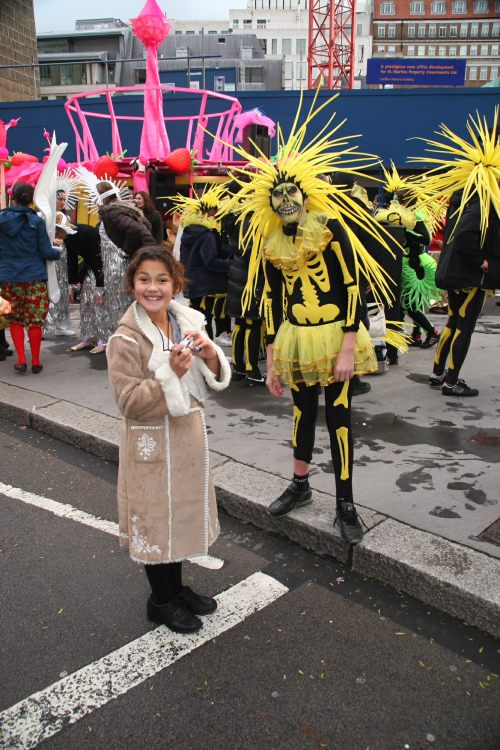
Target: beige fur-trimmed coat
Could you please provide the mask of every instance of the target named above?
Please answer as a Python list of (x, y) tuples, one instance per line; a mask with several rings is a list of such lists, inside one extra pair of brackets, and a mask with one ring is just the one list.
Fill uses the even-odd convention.
[[(193, 356), (190, 377), (178, 378), (169, 365), (170, 351), (163, 351), (163, 338), (143, 308), (134, 302), (124, 315), (117, 330), (108, 343), (107, 355), (110, 380), (118, 407), (124, 418), (121, 431), (117, 496), (121, 545), (127, 547), (132, 560), (147, 564), (180, 561), (190, 557), (206, 554), (219, 532), (214, 486), (210, 475), (208, 446), (203, 407), (208, 388), (221, 391), (230, 383), (230, 367), (221, 349), (217, 347), (221, 368), (218, 380), (200, 357)], [(192, 329), (203, 330), (204, 315), (172, 300), (169, 310), (174, 313), (182, 332)]]

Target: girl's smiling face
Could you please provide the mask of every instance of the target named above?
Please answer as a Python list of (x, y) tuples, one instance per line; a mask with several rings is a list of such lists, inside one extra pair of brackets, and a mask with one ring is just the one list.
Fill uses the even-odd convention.
[(133, 282), (133, 290), (136, 300), (146, 311), (152, 319), (160, 318), (163, 316), (175, 293), (171, 277), (167, 267), (161, 260), (144, 260), (138, 267), (134, 275)]

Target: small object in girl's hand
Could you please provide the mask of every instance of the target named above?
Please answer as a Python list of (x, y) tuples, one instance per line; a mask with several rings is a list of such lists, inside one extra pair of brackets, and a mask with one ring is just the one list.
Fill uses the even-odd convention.
[(194, 341), (195, 340), (191, 337), (186, 336), (181, 340), (180, 345), (182, 347), (179, 352), (180, 353), (184, 351), (188, 348), (192, 350), (194, 352), (198, 353), (201, 351), (201, 347), (193, 347)]

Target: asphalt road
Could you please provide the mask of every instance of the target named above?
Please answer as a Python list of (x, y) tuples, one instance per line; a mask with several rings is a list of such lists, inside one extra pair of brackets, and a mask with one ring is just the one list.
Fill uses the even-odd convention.
[[(254, 750), (325, 748), (332, 750), (497, 750), (500, 746), (500, 644), (482, 633), (380, 584), (361, 578), (331, 559), (322, 558), (222, 514), (222, 535), (210, 552), (225, 562), (218, 571), (186, 563), (184, 578), (202, 593), (238, 599), (255, 573), (281, 589), (274, 600), (245, 618), (236, 611), (236, 624), (192, 645), (186, 653), (164, 628), (156, 629), (145, 618), (147, 583), (142, 570), (120, 551), (114, 534), (82, 523), (82, 518), (63, 518), (40, 506), (40, 496), (86, 512), (86, 519), (97, 517), (116, 523), (115, 491), (116, 467), (30, 430), (0, 421), (0, 568), (3, 606), (0, 610), (0, 748), (43, 747), (65, 750), (136, 749), (202, 750), (206, 748)], [(165, 663), (161, 649), (151, 677), (136, 677), (152, 654), (147, 650), (156, 637), (164, 639)], [(46, 701), (58, 699), (66, 712), (57, 725)], [(124, 652), (124, 663), (113, 678), (107, 674)], [(9, 486), (24, 490), (23, 502)], [(126, 649), (136, 639), (140, 639), (134, 653)], [(98, 679), (105, 685), (99, 694)]]

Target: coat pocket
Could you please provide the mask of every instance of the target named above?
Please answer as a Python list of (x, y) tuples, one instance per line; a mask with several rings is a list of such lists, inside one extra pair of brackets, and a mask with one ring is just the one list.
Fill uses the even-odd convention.
[(140, 425), (130, 426), (133, 456), (136, 463), (145, 463), (149, 464), (158, 463), (165, 459), (165, 430), (164, 426), (152, 425), (154, 426)]

